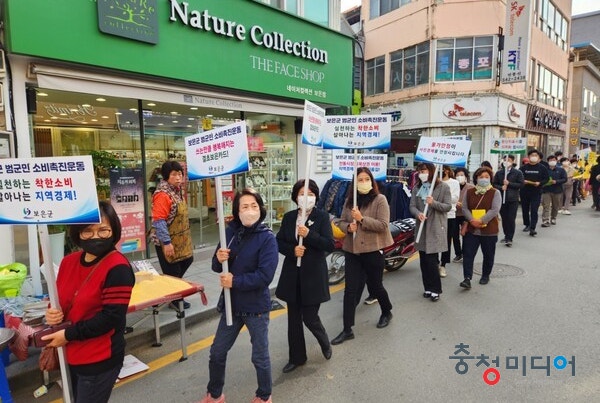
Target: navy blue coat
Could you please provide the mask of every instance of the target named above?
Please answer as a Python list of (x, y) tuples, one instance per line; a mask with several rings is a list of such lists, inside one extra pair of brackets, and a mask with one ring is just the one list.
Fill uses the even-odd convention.
[(310, 231), (302, 244), (307, 248), (301, 262), (301, 267), (297, 268), (297, 259), (294, 254), (294, 249), (298, 244), (295, 234), (298, 215), (298, 210), (290, 211), (284, 215), (281, 227), (276, 237), (280, 253), (285, 257), (276, 292), (277, 297), (287, 302), (298, 303), (305, 305), (317, 305), (330, 299), (326, 257), (334, 248), (334, 241), (328, 213), (314, 207), (305, 224)]
[[(271, 302), (269, 286), (273, 279), (278, 265), (278, 249), (274, 234), (267, 226), (262, 223), (256, 224), (251, 228), (244, 227), (236, 221), (232, 221), (226, 230), (226, 239), (230, 251), (229, 270), (233, 275), (233, 282), (231, 290), (232, 310), (233, 314), (238, 315), (248, 313), (256, 314), (269, 312), (271, 308)], [(216, 258), (216, 251), (222, 247), (218, 244), (212, 262), (212, 270), (216, 272), (222, 272), (222, 266)]]

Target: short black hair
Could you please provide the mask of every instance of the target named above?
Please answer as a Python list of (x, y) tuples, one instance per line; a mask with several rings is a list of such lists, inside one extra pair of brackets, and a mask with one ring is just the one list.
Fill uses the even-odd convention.
[(242, 196), (248, 195), (254, 197), (256, 201), (259, 206), (260, 211), (260, 215), (259, 222), (261, 222), (265, 219), (266, 215), (266, 208), (263, 200), (261, 196), (255, 189), (251, 188), (245, 188), (235, 194), (232, 206), (232, 213), (235, 221), (237, 221), (241, 226), (241, 221), (239, 217), (240, 200)]
[[(112, 230), (112, 237), (113, 245), (116, 245), (120, 241), (122, 229), (121, 223), (118, 215), (112, 205), (106, 201), (99, 201), (99, 207), (101, 219), (106, 217)], [(80, 247), (80, 233), (86, 228), (93, 224), (75, 224), (69, 226), (69, 237), (74, 244)]]
[(165, 181), (169, 179), (170, 174), (174, 171), (183, 173), (183, 168), (179, 162), (173, 160), (169, 161), (165, 161), (161, 167), (161, 173), (162, 177)]
[(556, 155), (551, 154), (551, 156), (550, 154), (547, 158), (548, 161), (553, 160), (557, 160), (557, 159)]
[[(305, 180), (303, 179), (299, 179), (294, 185), (292, 189), (291, 198), (291, 200), (297, 204), (297, 199), (300, 189), (304, 188), (305, 184)], [(319, 188), (315, 181), (311, 179), (309, 179), (309, 181), (308, 185), (309, 189), (316, 197), (315, 203), (317, 203), (319, 199)]]
[(469, 171), (465, 168), (461, 167), (459, 167), (455, 169), (454, 174), (455, 172), (455, 177), (459, 172), (463, 173), (465, 177), (467, 182), (471, 181), (470, 180), (470, 175)]
[(505, 155), (505, 158), (511, 159), (514, 163), (515, 159), (515, 156), (511, 154), (507, 154), (509, 155)]
[(536, 149), (532, 149), (528, 151), (527, 155), (529, 156), (534, 153), (538, 154), (541, 158), (542, 156), (542, 154)]

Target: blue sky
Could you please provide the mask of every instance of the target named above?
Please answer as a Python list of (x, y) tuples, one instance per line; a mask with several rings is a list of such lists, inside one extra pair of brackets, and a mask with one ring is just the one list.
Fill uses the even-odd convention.
[[(600, 1), (596, 0), (572, 0), (572, 11), (573, 15), (575, 15), (600, 10)], [(361, 4), (361, 0), (341, 0), (341, 10), (343, 11), (356, 5)]]

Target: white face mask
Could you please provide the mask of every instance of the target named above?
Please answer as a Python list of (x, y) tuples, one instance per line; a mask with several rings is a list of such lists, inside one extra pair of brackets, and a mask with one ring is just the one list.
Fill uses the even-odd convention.
[(242, 224), (243, 225), (247, 227), (250, 227), (257, 222), (260, 217), (260, 210), (247, 210), (239, 213), (239, 217)]
[(372, 184), (370, 180), (368, 181), (362, 182), (358, 182), (357, 185), (357, 189), (360, 194), (365, 194), (369, 193), (372, 189)]
[(549, 161), (548, 163), (550, 167), (555, 167), (557, 164), (557, 162), (553, 160), (554, 161)]
[(531, 156), (529, 159), (530, 162), (534, 164), (538, 162), (538, 160), (539, 160), (537, 156)]
[(457, 176), (456, 177), (456, 178), (459, 183), (459, 184), (463, 184), (466, 183), (466, 177), (463, 175), (459, 175)]
[(306, 197), (306, 206), (305, 203), (305, 196), (298, 196), (297, 199), (298, 204), (299, 208), (300, 208), (306, 211), (310, 210), (315, 206), (316, 200), (316, 196), (315, 196), (310, 195)]
[(508, 161), (504, 161), (506, 162), (503, 162), (503, 166), (506, 168), (509, 168), (513, 166), (513, 163)]
[(423, 184), (427, 182), (429, 177), (429, 173), (419, 173), (419, 178)]

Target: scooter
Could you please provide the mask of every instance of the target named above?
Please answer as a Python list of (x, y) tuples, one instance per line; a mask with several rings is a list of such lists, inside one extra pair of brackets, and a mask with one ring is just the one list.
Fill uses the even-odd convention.
[[(400, 269), (416, 251), (414, 242), (415, 235), (414, 233), (416, 222), (414, 218), (406, 218), (389, 223), (389, 229), (393, 239), (393, 243), (382, 250), (385, 260), (385, 270), (391, 272)], [(328, 266), (329, 285), (334, 285), (342, 282), (345, 278), (345, 262), (344, 253), (342, 250), (343, 238), (339, 239), (335, 239), (335, 250), (326, 257)]]

